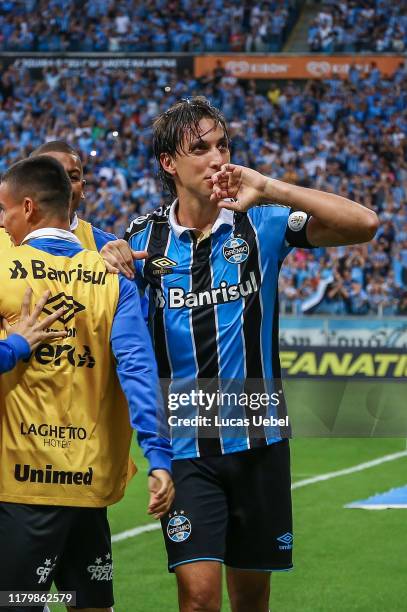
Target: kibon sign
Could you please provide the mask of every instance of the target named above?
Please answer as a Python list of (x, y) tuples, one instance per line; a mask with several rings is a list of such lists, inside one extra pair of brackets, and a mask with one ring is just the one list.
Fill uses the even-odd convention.
[(197, 56), (194, 60), (194, 71), (197, 78), (211, 73), (219, 62), (233, 76), (243, 79), (323, 79), (330, 78), (335, 75), (345, 79), (351, 66), (354, 65), (363, 72), (368, 72), (373, 61), (384, 76), (393, 74), (400, 64), (404, 64), (405, 58), (401, 56), (358, 55), (334, 56), (319, 55), (297, 56), (267, 55), (224, 55), (212, 56)]

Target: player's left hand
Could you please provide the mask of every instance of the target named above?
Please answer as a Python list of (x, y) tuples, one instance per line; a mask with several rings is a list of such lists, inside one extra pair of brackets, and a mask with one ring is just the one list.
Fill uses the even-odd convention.
[[(211, 201), (217, 201), (219, 208), (225, 208), (236, 211), (245, 212), (254, 205), (260, 203), (264, 197), (267, 182), (269, 178), (254, 170), (230, 163), (223, 165), (219, 171), (212, 176), (213, 186), (212, 193), (210, 197)], [(232, 199), (232, 201), (224, 201), (227, 199)]]
[(148, 514), (153, 515), (155, 519), (159, 519), (168, 512), (174, 498), (175, 493), (174, 486), (170, 473), (163, 469), (157, 469), (152, 471), (148, 479), (148, 484), (150, 495), (148, 510)]

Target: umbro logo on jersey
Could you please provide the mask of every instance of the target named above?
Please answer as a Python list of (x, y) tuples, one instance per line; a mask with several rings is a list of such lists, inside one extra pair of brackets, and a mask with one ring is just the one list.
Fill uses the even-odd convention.
[(78, 312), (85, 310), (85, 306), (78, 302), (71, 296), (61, 292), (55, 296), (51, 297), (46, 303), (43, 309), (45, 314), (51, 314), (63, 306), (65, 308), (65, 312), (58, 319), (64, 324), (68, 323)]
[(159, 275), (160, 276), (172, 273), (173, 272), (172, 268), (178, 263), (165, 256), (158, 255), (151, 258), (148, 263), (150, 268), (153, 275), (155, 276)]
[(24, 279), (28, 276), (28, 272), (27, 271), (23, 266), (21, 262), (17, 260), (13, 260), (14, 266), (14, 268), (9, 268), (11, 274), (10, 279)]

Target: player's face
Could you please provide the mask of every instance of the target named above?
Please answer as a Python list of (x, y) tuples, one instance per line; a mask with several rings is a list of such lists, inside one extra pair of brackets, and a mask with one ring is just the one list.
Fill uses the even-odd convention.
[(199, 138), (186, 133), (183, 144), (183, 151), (172, 159), (162, 155), (161, 164), (173, 176), (178, 193), (188, 193), (199, 198), (209, 198), (212, 191), (212, 185), (211, 176), (220, 169), (222, 165), (230, 161), (230, 154), (227, 138), (222, 127), (209, 118), (203, 118), (199, 123)]
[(21, 201), (17, 200), (12, 194), (7, 183), (4, 182), (0, 184), (0, 227), (3, 227), (15, 245), (20, 245), (22, 240), (30, 231), (28, 223), (32, 210), (32, 202), (26, 198)]
[(83, 190), (85, 183), (83, 179), (83, 171), (80, 159), (75, 155), (61, 152), (51, 151), (43, 154), (54, 158), (62, 164), (70, 179), (72, 187), (72, 198), (70, 210), (70, 214), (71, 218), (78, 208), (81, 200), (84, 196)]

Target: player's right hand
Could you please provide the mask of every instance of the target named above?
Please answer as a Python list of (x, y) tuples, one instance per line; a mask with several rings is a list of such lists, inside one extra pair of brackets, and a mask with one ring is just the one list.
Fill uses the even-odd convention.
[(51, 294), (49, 290), (45, 291), (43, 295), (34, 308), (30, 315), (30, 306), (32, 294), (32, 289), (28, 287), (23, 297), (20, 319), (16, 324), (11, 325), (5, 320), (3, 320), (4, 327), (8, 335), (15, 333), (24, 337), (30, 345), (31, 350), (35, 349), (40, 343), (45, 341), (50, 342), (67, 336), (67, 330), (57, 331), (46, 331), (65, 311), (65, 307), (62, 307), (50, 315), (40, 320), (39, 316)]
[(219, 171), (212, 175), (213, 189), (210, 197), (211, 201), (216, 202), (220, 208), (225, 208), (239, 212), (245, 212), (254, 205), (261, 203), (269, 178), (256, 171), (245, 167), (229, 163), (223, 165)]
[(117, 240), (112, 240), (104, 245), (100, 252), (103, 258), (108, 271), (116, 274), (121, 273), (127, 278), (131, 280), (134, 279), (135, 271), (134, 260), (144, 259), (148, 257), (148, 253), (145, 251), (135, 251), (131, 249), (128, 243), (122, 239)]
[(148, 509), (148, 513), (153, 515), (156, 520), (163, 517), (169, 510), (174, 498), (175, 492), (174, 486), (171, 475), (169, 472), (163, 469), (154, 469), (151, 473), (148, 479), (148, 483), (150, 495)]

